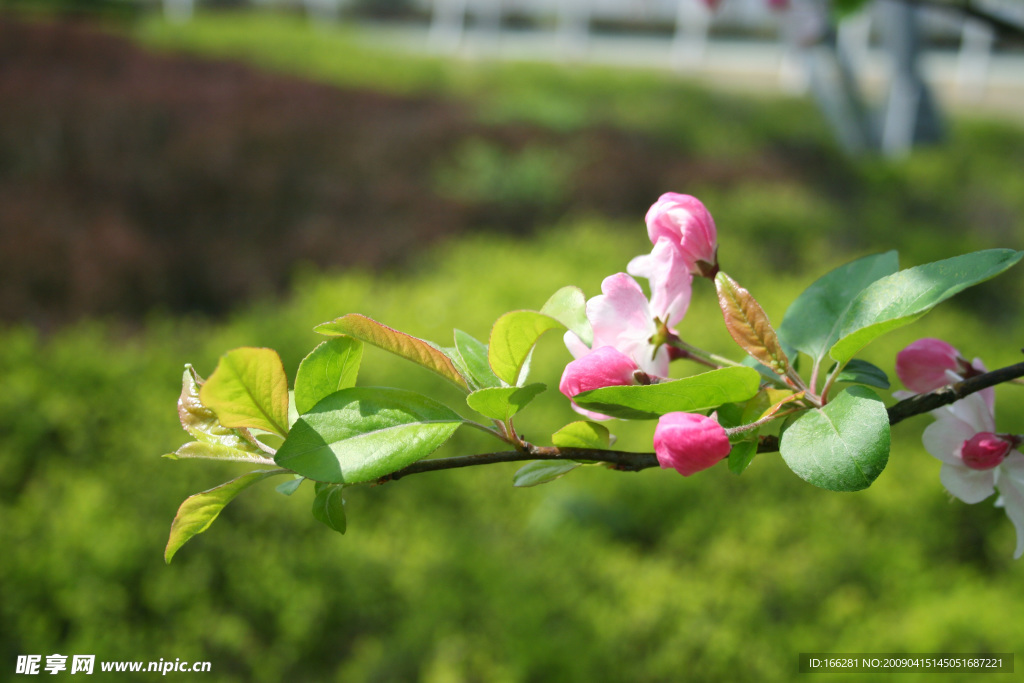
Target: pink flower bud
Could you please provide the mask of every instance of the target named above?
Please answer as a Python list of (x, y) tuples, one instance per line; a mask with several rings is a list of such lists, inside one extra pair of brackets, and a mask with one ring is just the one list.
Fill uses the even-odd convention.
[(965, 466), (975, 470), (987, 470), (995, 468), (1002, 463), (1013, 445), (992, 432), (979, 432), (962, 444), (960, 456)]
[(727, 456), (731, 448), (725, 429), (713, 418), (691, 413), (676, 412), (665, 415), (660, 418), (654, 434), (654, 447), (658, 461), (662, 468), (674, 468), (686, 477), (714, 465)]
[(924, 338), (914, 342), (898, 353), (896, 361), (896, 373), (906, 387), (916, 393), (926, 393), (951, 383), (946, 375), (947, 370), (963, 375), (967, 367), (967, 363), (961, 356), (958, 350), (942, 340), (931, 338)]
[(582, 392), (609, 386), (620, 386), (636, 384), (636, 373), (640, 372), (637, 365), (630, 357), (610, 346), (603, 346), (568, 364), (563, 373), (558, 389), (565, 395), (570, 398)]
[(679, 251), (685, 264), (691, 273), (713, 278), (718, 269), (717, 256), (717, 233), (714, 221), (704, 204), (692, 196), (665, 192), (649, 210), (645, 217), (649, 236), (653, 244), (657, 245), (659, 238), (668, 238)]

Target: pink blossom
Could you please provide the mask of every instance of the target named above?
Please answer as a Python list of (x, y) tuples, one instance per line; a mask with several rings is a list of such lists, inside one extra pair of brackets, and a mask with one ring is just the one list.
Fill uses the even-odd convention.
[(715, 419), (698, 414), (675, 412), (664, 415), (660, 418), (654, 434), (654, 447), (658, 461), (662, 468), (674, 468), (684, 476), (689, 476), (714, 465), (727, 456), (731, 448), (725, 429)]
[(692, 196), (673, 193), (664, 193), (646, 214), (646, 223), (652, 244), (657, 245), (660, 239), (665, 238), (678, 250), (687, 269), (693, 274), (713, 277), (718, 268), (717, 263), (717, 233), (714, 221), (702, 202)]
[[(920, 393), (927, 393), (986, 371), (985, 365), (977, 357), (969, 364), (958, 350), (942, 340), (934, 338), (922, 338), (912, 343), (897, 354), (896, 363), (896, 372), (901, 381), (910, 391), (906, 392), (894, 392), (894, 397), (901, 399)], [(994, 388), (985, 388), (981, 393), (991, 412), (994, 411)]]
[(582, 392), (604, 387), (637, 384), (636, 375), (639, 371), (638, 365), (627, 356), (611, 346), (603, 346), (569, 363), (564, 370), (558, 389), (566, 396), (571, 398)]
[(963, 376), (966, 364), (959, 351), (944, 341), (933, 338), (923, 338), (912, 343), (897, 354), (896, 363), (896, 372), (902, 383), (910, 390), (916, 393), (927, 393), (949, 384), (945, 371), (949, 370)]
[(1012, 447), (1011, 443), (1003, 438), (991, 432), (979, 432), (962, 444), (961, 449), (961, 458), (965, 466), (977, 470), (990, 470), (1001, 464)]
[(1014, 448), (1017, 440), (995, 434), (994, 413), (988, 401), (980, 392), (933, 411), (936, 421), (926, 428), (922, 438), (926, 450), (942, 462), (939, 479), (952, 495), (967, 503), (973, 504), (988, 498), (998, 489), (1000, 495), (996, 505), (1002, 506), (1017, 530), (1016, 559), (1024, 555), (1024, 455)]
[[(610, 346), (629, 357), (644, 373), (661, 377), (668, 376), (669, 357), (668, 350), (655, 339), (659, 332), (659, 321), (669, 327), (681, 320), (688, 306), (690, 293), (688, 272), (684, 274), (682, 286), (677, 279), (671, 289), (667, 284), (661, 294), (656, 293), (657, 309), (648, 301), (638, 283), (626, 273), (620, 273), (607, 277), (602, 283), (602, 294), (587, 301), (587, 316), (593, 328), (593, 341), (590, 349), (571, 331), (565, 335), (566, 345), (575, 358), (582, 358), (594, 349)], [(656, 279), (678, 273), (678, 262), (668, 248), (659, 251), (659, 259), (652, 262), (657, 265)]]

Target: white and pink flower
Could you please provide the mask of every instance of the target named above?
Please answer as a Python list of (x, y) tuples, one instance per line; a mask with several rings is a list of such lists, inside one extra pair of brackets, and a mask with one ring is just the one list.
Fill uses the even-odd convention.
[(1015, 559), (1024, 555), (1024, 455), (1016, 449), (1021, 439), (1012, 435), (996, 433), (994, 414), (991, 406), (980, 391), (932, 412), (937, 420), (924, 430), (923, 441), (926, 450), (942, 462), (939, 479), (952, 495), (967, 503), (977, 503), (989, 497), (998, 490), (1000, 496), (995, 503), (1003, 507), (1016, 529), (1017, 539)]

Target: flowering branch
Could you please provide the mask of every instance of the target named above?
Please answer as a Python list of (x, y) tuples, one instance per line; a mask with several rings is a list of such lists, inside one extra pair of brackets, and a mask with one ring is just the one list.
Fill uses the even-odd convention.
[(981, 390), (1022, 377), (1024, 377), (1024, 361), (989, 372), (983, 373), (927, 393), (917, 395), (899, 402), (888, 409), (889, 419), (891, 425), (913, 416), (925, 413), (940, 407), (951, 404)]
[[(1015, 450), (1024, 437), (995, 432), (993, 385), (1024, 377), (1024, 362), (988, 374), (978, 358), (969, 364), (957, 350), (939, 339), (920, 339), (897, 355), (896, 375), (916, 396), (887, 408), (871, 387), (889, 388), (886, 372), (855, 355), (876, 337), (916, 319), (959, 291), (998, 275), (1024, 258), (1024, 252), (993, 248), (900, 271), (895, 252), (867, 256), (826, 273), (796, 297), (777, 330), (752, 294), (719, 268), (716, 225), (705, 206), (689, 194), (664, 193), (645, 217), (653, 249), (602, 281), (601, 294), (588, 300), (578, 287), (557, 290), (539, 310), (514, 310), (497, 318), (486, 343), (455, 329), (451, 348), (421, 339), (351, 312), (314, 328), (327, 338), (300, 362), (292, 389), (279, 355), (272, 349), (245, 347), (226, 352), (207, 381), (187, 365), (177, 406), (181, 425), (193, 439), (170, 457), (244, 461), (281, 468), (254, 471), (186, 499), (174, 520), (165, 555), (167, 562), (186, 540), (206, 529), (235, 495), (267, 477), (291, 474), (276, 490), (288, 496), (308, 479), (314, 486), (313, 516), (341, 534), (346, 528), (343, 491), (351, 485), (384, 483), (417, 473), (529, 460), (513, 477), (515, 486), (543, 485), (586, 463), (629, 472), (661, 467), (688, 477), (728, 459), (731, 472), (741, 474), (756, 453), (780, 452), (787, 466), (803, 480), (829, 491), (856, 491), (869, 487), (890, 458), (890, 425), (931, 410), (937, 419), (924, 433), (925, 450), (944, 462), (942, 481), (958, 498), (972, 504), (998, 490), (1019, 533), (1017, 556), (1024, 555), (1024, 454)], [(657, 419), (651, 453), (610, 450), (614, 437), (598, 421), (576, 420), (551, 434), (551, 447), (524, 442), (513, 427), (513, 420), (547, 385), (528, 381), (530, 358), (541, 335), (557, 329), (575, 360), (565, 366), (558, 387), (577, 411), (592, 419)], [(447, 404), (405, 388), (357, 386), (364, 343), (374, 346), (436, 373), (465, 393), (464, 406), (491, 420), (494, 427), (468, 420)], [(763, 366), (760, 370), (709, 354), (682, 341), (677, 330), (690, 304), (693, 277), (713, 278), (726, 328), (739, 347)], [(482, 430), (505, 442), (500, 452), (427, 459), (463, 425)], [(692, 359), (712, 369), (684, 379), (668, 380), (671, 360)], [(787, 416), (793, 417), (784, 438), (757, 434), (762, 426)], [(798, 352), (814, 361), (810, 386), (792, 367)], [(836, 362), (820, 394), (814, 392), (823, 361)], [(829, 390), (836, 381), (849, 385), (832, 397)], [(648, 279), (649, 296), (633, 276)], [(268, 445), (270, 437), (282, 439), (275, 451)]]
[[(527, 443), (523, 450), (507, 451), (422, 460), (379, 479), (376, 483), (381, 484), (415, 474), (481, 465), (537, 460), (590, 461), (606, 463), (611, 469), (633, 472), (660, 466), (654, 452), (632, 452), (598, 449), (543, 447)], [(903, 400), (888, 408), (890, 424), (895, 424), (911, 417), (929, 412), (937, 408), (947, 405), (986, 388), (1024, 376), (1024, 362), (1016, 364), (978, 375), (957, 383)], [(766, 436), (761, 438), (757, 449), (757, 453), (770, 453), (779, 451), (778, 437)]]

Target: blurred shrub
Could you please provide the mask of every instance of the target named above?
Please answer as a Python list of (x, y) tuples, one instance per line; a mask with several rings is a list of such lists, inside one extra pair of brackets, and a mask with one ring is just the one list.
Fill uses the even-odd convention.
[[(720, 467), (689, 479), (659, 470), (627, 475), (590, 467), (542, 488), (518, 490), (509, 486), (514, 465), (423, 475), (348, 492), (349, 532), (341, 538), (311, 518), (308, 486), (286, 499), (266, 484), (233, 501), (210, 531), (190, 542), (167, 567), (161, 553), (173, 512), (183, 497), (237, 475), (244, 467), (158, 458), (187, 439), (176, 425), (174, 402), (184, 360), (209, 375), (219, 353), (237, 344), (270, 345), (281, 350), (289, 374), (317, 340), (312, 325), (355, 310), (436, 342), (447, 343), (454, 325), (485, 338), (491, 321), (509, 308), (537, 306), (558, 286), (576, 282), (593, 296), (602, 277), (648, 245), (641, 228), (592, 222), (558, 228), (533, 241), (480, 236), (433, 251), (401, 274), (304, 275), (287, 305), (263, 304), (217, 326), (174, 319), (156, 320), (131, 341), (97, 325), (75, 325), (45, 341), (28, 330), (11, 328), (0, 337), (0, 452), (6, 468), (1, 489), (0, 648), (7, 662), (24, 653), (95, 653), (100, 659), (190, 659), (211, 661), (217, 681), (331, 680), (384, 681), (670, 680), (791, 681), (798, 651), (1011, 651), (1024, 634), (1016, 616), (1024, 600), (1009, 522), (989, 501), (972, 507), (950, 501), (938, 481), (938, 463), (920, 450), (914, 425), (898, 427), (890, 467), (870, 490), (846, 496), (820, 491), (798, 480), (772, 455), (760, 456), (741, 478)], [(1021, 324), (997, 327), (947, 309), (914, 326), (912, 335), (939, 334), (995, 365), (1015, 358), (1002, 340), (1020, 336)], [(780, 273), (759, 265), (755, 247), (729, 237), (722, 254), (773, 312), (826, 267), (814, 264), (806, 275)], [(431, 374), (371, 348), (360, 382), (401, 386), (458, 401), (458, 392), (438, 385)], [(725, 351), (725, 331), (715, 321), (712, 290), (698, 286), (692, 311), (682, 328), (688, 339)], [(551, 387), (517, 422), (538, 443), (573, 415)], [(553, 383), (569, 355), (554, 336), (543, 340), (534, 362), (535, 378)], [(1001, 428), (1021, 432), (1019, 394), (1000, 388)], [(440, 454), (465, 454), (501, 446), (466, 430)], [(627, 448), (648, 449), (650, 424), (616, 430)], [(884, 367), (904, 339), (897, 338), (875, 351)], [(1010, 273), (1003, 286), (1018, 286), (1021, 274)]]

